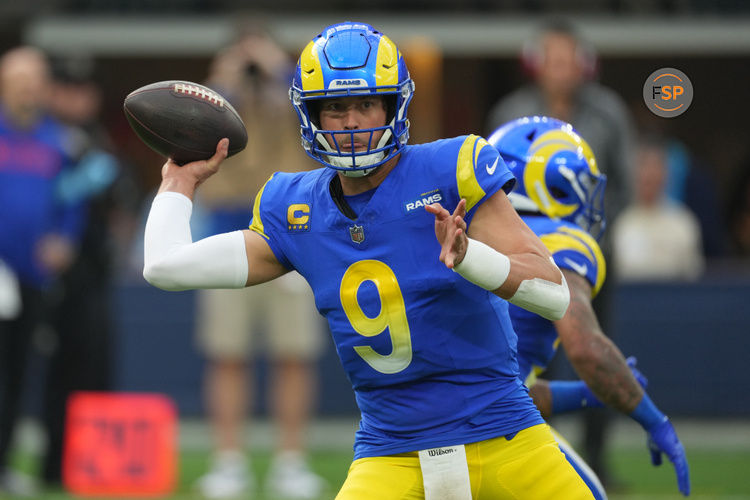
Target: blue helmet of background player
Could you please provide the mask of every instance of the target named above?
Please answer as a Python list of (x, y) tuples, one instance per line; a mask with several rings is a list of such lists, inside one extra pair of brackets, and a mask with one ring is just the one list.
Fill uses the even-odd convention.
[(585, 140), (578, 135), (570, 124), (550, 117), (533, 116), (521, 118), (507, 123), (492, 133), (488, 140), (497, 149), (517, 179), (514, 189), (509, 197), (517, 211), (538, 212), (551, 218), (573, 222), (598, 239), (603, 234), (605, 223), (603, 204), (606, 176), (599, 172), (593, 152)]
[[(409, 134), (408, 129), (407, 109), (413, 95), (414, 85), (400, 52), (390, 39), (367, 24), (346, 22), (327, 27), (306, 46), (299, 58), (290, 90), (290, 98), (300, 120), (303, 147), (308, 154), (317, 161), (351, 176), (363, 176), (399, 153), (408, 141)], [(335, 97), (373, 95), (385, 96), (387, 108), (387, 123), (381, 127), (344, 131), (321, 130), (318, 113), (320, 100)], [(335, 136), (329, 135), (335, 144), (329, 144), (323, 134), (352, 133), (351, 142), (355, 142), (352, 134), (371, 133), (367, 149), (362, 151), (341, 148)], [(374, 134), (382, 129), (383, 135), (377, 142), (373, 141)]]

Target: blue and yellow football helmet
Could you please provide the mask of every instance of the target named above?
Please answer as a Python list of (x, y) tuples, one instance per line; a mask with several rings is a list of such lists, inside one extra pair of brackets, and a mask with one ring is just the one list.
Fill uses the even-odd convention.
[(585, 140), (578, 135), (570, 124), (550, 117), (533, 116), (520, 118), (504, 125), (491, 134), (488, 140), (497, 149), (517, 179), (514, 189), (509, 197), (517, 211), (538, 212), (551, 218), (573, 222), (598, 239), (604, 233), (605, 221), (603, 204), (606, 176), (599, 172), (593, 152)]
[[(409, 122), (407, 118), (407, 109), (413, 95), (414, 85), (401, 54), (394, 43), (386, 36), (367, 24), (346, 22), (327, 27), (309, 43), (301, 53), (290, 90), (290, 98), (300, 120), (303, 148), (312, 158), (329, 167), (344, 171), (346, 175), (359, 176), (365, 175), (400, 152), (409, 139)], [(385, 95), (387, 104), (387, 124), (383, 127), (350, 131), (320, 130), (316, 102), (321, 99), (346, 96), (358, 96), (368, 94)], [(323, 134), (334, 134), (370, 132), (370, 139), (367, 150), (359, 152), (344, 150), (336, 143), (332, 146), (328, 144)], [(380, 130), (385, 131), (377, 144), (373, 144), (373, 134)]]

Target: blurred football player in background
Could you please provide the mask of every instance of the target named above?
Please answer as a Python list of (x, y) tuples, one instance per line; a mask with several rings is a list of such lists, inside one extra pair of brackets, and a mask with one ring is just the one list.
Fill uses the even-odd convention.
[(402, 56), (391, 40), (365, 23), (341, 23), (325, 29), (301, 52), (290, 96), (300, 119), (303, 144), (308, 154), (328, 168), (297, 174), (276, 173), (256, 197), (251, 228), (191, 242), (189, 222), (195, 187), (215, 173), (227, 152), (227, 140), (220, 140), (213, 158), (179, 167), (171, 161), (164, 164), (162, 184), (152, 206), (146, 228), (144, 277), (153, 285), (170, 290), (194, 288), (237, 288), (259, 284), (296, 269), (312, 285), (318, 310), (326, 316), (343, 365), (351, 381), (362, 416), (355, 440), (353, 461), (338, 500), (593, 498), (588, 488), (563, 455), (518, 376), (514, 335), (507, 311), (507, 300), (556, 321), (564, 315), (569, 297), (564, 278), (540, 240), (523, 224), (506, 197), (515, 180), (493, 146), (473, 135), (409, 146), (407, 111), (414, 87)]
[[(310, 288), (297, 273), (290, 273), (275, 282), (242, 290), (203, 290), (198, 299), (197, 331), (199, 347), (208, 360), (204, 385), (205, 402), (214, 437), (215, 446), (211, 469), (197, 484), (201, 492), (207, 498), (235, 497), (255, 485), (244, 449), (246, 423), (254, 393), (250, 357), (264, 345), (270, 360), (270, 411), (278, 430), (277, 445), (265, 486), (272, 498), (317, 498), (324, 487), (323, 480), (310, 470), (305, 459), (305, 434), (317, 388), (315, 362), (321, 354), (324, 324), (315, 309)], [(202, 188), (198, 202), (208, 211), (208, 235), (249, 228), (251, 201), (274, 171), (298, 172), (314, 165), (298, 147), (298, 124), (288, 102), (288, 86), (294, 67), (288, 56), (259, 24), (244, 25), (238, 39), (214, 57), (206, 84), (230, 100), (242, 117), (248, 132), (248, 148), (227, 161), (224, 174)]]
[(75, 249), (82, 223), (82, 202), (61, 202), (56, 192), (58, 181), (72, 163), (65, 150), (67, 131), (62, 125), (47, 114), (45, 107), (49, 89), (49, 64), (44, 54), (32, 47), (19, 47), (6, 52), (0, 60), (0, 215), (0, 258), (20, 284), (20, 306), (17, 313), (0, 319), (0, 490), (21, 496), (34, 496), (33, 486), (28, 479), (11, 470), (8, 466), (13, 434), (19, 415), (26, 365), (33, 334), (41, 320), (47, 288), (56, 277), (69, 268), (75, 257)]
[[(488, 113), (487, 132), (491, 133), (504, 124), (514, 119), (536, 115), (553, 117), (572, 124), (587, 141), (598, 161), (599, 170), (607, 176), (605, 210), (610, 221), (614, 221), (631, 198), (633, 170), (633, 120), (623, 99), (612, 90), (596, 81), (598, 70), (598, 60), (595, 50), (578, 32), (573, 24), (562, 18), (547, 23), (523, 45), (521, 59), (524, 70), (531, 76), (532, 81), (501, 99)], [(606, 483), (610, 482), (606, 459), (606, 451), (609, 410), (602, 409), (588, 412), (583, 416), (584, 450), (588, 462)], [(608, 278), (594, 302), (595, 311), (608, 336), (616, 332), (610, 327), (612, 292), (618, 276), (611, 272)], [(603, 238), (601, 246), (606, 259), (611, 261), (613, 249), (608, 232)], [(554, 360), (550, 368), (554, 372), (563, 373), (570, 370), (562, 360)]]
[[(603, 203), (606, 177), (600, 173), (591, 148), (567, 123), (552, 118), (535, 116), (517, 119), (498, 129), (488, 139), (498, 150), (518, 181), (509, 198), (524, 221), (541, 239), (566, 278), (571, 294), (570, 306), (563, 318), (553, 321), (511, 304), (510, 314), (518, 339), (518, 355), (521, 377), (530, 389), (535, 402), (545, 417), (583, 407), (601, 407), (603, 403), (633, 418), (646, 430), (654, 464), (661, 464), (660, 454), (665, 453), (675, 466), (679, 490), (686, 496), (690, 491), (688, 465), (684, 450), (669, 420), (654, 404), (642, 389), (616, 345), (603, 334), (591, 303), (603, 284), (606, 276), (606, 262), (597, 242), (605, 228)], [(568, 382), (537, 379), (553, 357), (559, 344), (582, 381)], [(607, 498), (604, 490), (596, 477), (564, 440), (560, 440), (561, 448), (589, 485), (596, 498)]]

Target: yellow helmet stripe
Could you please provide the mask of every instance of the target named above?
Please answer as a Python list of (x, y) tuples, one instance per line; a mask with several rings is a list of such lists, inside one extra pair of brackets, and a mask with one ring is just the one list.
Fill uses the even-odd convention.
[(606, 261), (602, 252), (596, 240), (588, 233), (580, 229), (563, 226), (558, 229), (564, 232), (575, 236), (581, 240), (590, 248), (594, 255), (595, 261), (597, 265), (597, 274), (595, 286), (592, 290), (592, 297), (596, 296), (603, 285), (606, 275)]
[(325, 85), (321, 65), (317, 53), (314, 49), (315, 41), (310, 41), (300, 55), (301, 82), (303, 91), (314, 90), (325, 90)]
[(399, 54), (396, 46), (388, 37), (383, 35), (380, 40), (377, 50), (376, 66), (375, 71), (375, 84), (379, 86), (394, 86), (398, 84), (398, 58)]
[(459, 151), (457, 162), (456, 175), (459, 197), (467, 200), (466, 209), (468, 211), (480, 201), (486, 194), (476, 178), (474, 167), (475, 163), (480, 151), (483, 147), (488, 145), (487, 141), (476, 135), (471, 135), (466, 138)]
[(560, 218), (570, 215), (577, 209), (577, 205), (562, 204), (554, 198), (546, 187), (545, 174), (547, 163), (552, 156), (560, 151), (578, 151), (578, 145), (574, 143), (571, 135), (562, 130), (553, 130), (543, 134), (533, 142), (529, 149), (529, 159), (524, 170), (523, 180), (527, 195), (548, 216), (554, 218)]
[(253, 210), (253, 217), (249, 229), (259, 234), (266, 239), (271, 239), (264, 233), (264, 225), (260, 215), (260, 208), (261, 198), (264, 190), (267, 184), (271, 179), (273, 175), (266, 181), (256, 196), (254, 203)]

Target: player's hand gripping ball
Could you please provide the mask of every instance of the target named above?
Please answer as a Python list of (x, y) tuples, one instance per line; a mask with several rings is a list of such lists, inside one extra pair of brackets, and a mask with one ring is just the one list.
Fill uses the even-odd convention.
[(128, 95), (124, 102), (124, 112), (132, 128), (140, 138), (155, 151), (179, 164), (208, 159), (215, 153), (217, 143), (224, 137), (229, 139), (228, 157), (245, 149), (248, 140), (246, 128), (241, 118), (229, 102), (216, 92), (202, 85), (186, 81), (163, 81), (150, 84), (135, 90)]

